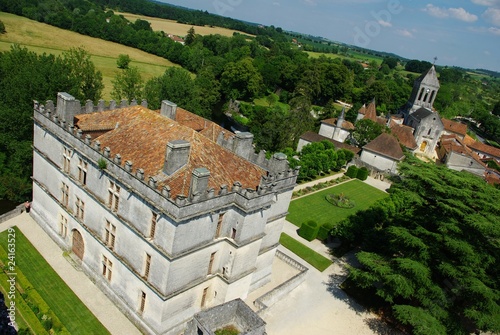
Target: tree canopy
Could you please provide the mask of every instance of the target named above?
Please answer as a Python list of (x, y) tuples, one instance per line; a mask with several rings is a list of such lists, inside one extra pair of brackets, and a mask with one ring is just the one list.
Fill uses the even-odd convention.
[(364, 295), (381, 298), (383, 304), (398, 322), (410, 328), (414, 334), (468, 334), (477, 330), (500, 332), (500, 191), (468, 172), (458, 172), (419, 161), (411, 156), (407, 160), (399, 165), (400, 179), (393, 183), (389, 191), (390, 196), (366, 211), (359, 212), (343, 222), (334, 230), (334, 234), (352, 245), (362, 247), (357, 254), (361, 267), (351, 268), (346, 284), (354, 287)]

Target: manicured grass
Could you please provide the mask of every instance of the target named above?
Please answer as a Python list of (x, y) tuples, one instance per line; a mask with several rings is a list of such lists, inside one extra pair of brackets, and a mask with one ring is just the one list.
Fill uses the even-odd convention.
[(138, 67), (144, 82), (155, 76), (162, 75), (169, 66), (178, 66), (163, 58), (129, 47), (120, 44), (86, 36), (66, 30), (58, 28), (22, 17), (7, 13), (0, 12), (0, 19), (5, 25), (7, 34), (0, 34), (0, 51), (9, 51), (11, 46), (15, 43), (25, 47), (32, 51), (40, 54), (45, 53), (58, 55), (72, 47), (82, 47), (92, 56), (92, 60), (98, 70), (102, 72), (104, 85), (103, 98), (109, 101), (112, 88), (112, 80), (119, 71), (116, 64), (116, 60), (120, 54), (128, 54), (132, 60), (130, 66)]
[[(374, 202), (389, 195), (359, 180), (350, 181), (292, 201), (289, 207), (289, 213), (287, 220), (299, 227), (304, 222), (310, 220), (316, 221), (320, 225), (327, 223), (336, 223), (361, 210), (369, 208)], [(357, 204), (353, 209), (346, 209), (337, 207), (329, 203), (325, 198), (327, 194), (336, 194), (343, 193)]]
[[(16, 264), (20, 270), (43, 300), (57, 316), (62, 323), (71, 334), (110, 334), (107, 330), (73, 292), (38, 252), (24, 235), (16, 228)], [(0, 244), (4, 249), (7, 244), (7, 232), (0, 233)]]
[(310, 264), (317, 269), (322, 272), (332, 264), (332, 261), (318, 253), (308, 247), (285, 233), (282, 233), (280, 237), (280, 243), (285, 247)]

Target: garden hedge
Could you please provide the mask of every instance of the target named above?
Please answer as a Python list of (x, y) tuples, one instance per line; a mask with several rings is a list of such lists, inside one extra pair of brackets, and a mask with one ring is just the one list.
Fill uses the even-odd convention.
[(351, 178), (355, 178), (357, 177), (358, 169), (355, 165), (350, 165), (348, 169), (345, 174), (346, 175)]
[(333, 228), (333, 224), (327, 223), (326, 223), (320, 227), (319, 228), (317, 236), (317, 239), (323, 241), (327, 240), (330, 235), (330, 233)]
[(365, 167), (361, 167), (357, 172), (356, 178), (363, 181), (367, 179), (369, 172), (367, 168)]
[(302, 224), (298, 231), (298, 235), (302, 237), (308, 241), (312, 241), (313, 240), (317, 237), (320, 226), (314, 221), (307, 221)]

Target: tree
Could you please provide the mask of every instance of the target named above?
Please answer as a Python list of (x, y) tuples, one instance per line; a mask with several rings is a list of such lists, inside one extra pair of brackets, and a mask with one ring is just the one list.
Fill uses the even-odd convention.
[(189, 45), (193, 44), (196, 38), (195, 30), (194, 27), (191, 27), (188, 31), (188, 32), (184, 40), (185, 44), (185, 45), (189, 46)]
[(500, 226), (497, 221), (500, 214), (500, 191), (489, 185), (481, 179), (467, 172), (458, 172), (433, 164), (425, 163), (413, 157), (408, 157), (399, 167), (400, 178), (395, 181), (389, 190), (390, 196), (367, 210), (362, 211), (342, 222), (334, 231), (334, 235), (355, 246), (360, 246), (362, 251), (356, 255), (362, 266), (351, 269), (345, 287), (351, 287), (370, 301), (378, 297), (383, 302), (376, 308), (383, 308), (384, 313), (391, 313), (398, 322), (411, 328), (413, 334), (468, 334), (476, 331), (496, 333), (500, 331)]
[(130, 101), (134, 99), (139, 100), (142, 98), (143, 81), (139, 72), (138, 68), (132, 67), (119, 72), (112, 81), (113, 89), (111, 95), (115, 100), (119, 101), (123, 99)]
[(146, 83), (144, 90), (144, 95), (148, 102), (148, 105), (152, 108), (159, 108), (162, 100), (167, 99), (174, 102), (179, 106), (193, 111), (190, 107), (194, 96), (195, 88), (190, 73), (184, 69), (176, 67), (169, 67), (162, 76), (153, 78)]
[(0, 20), (0, 34), (6, 33), (6, 31), (4, 23)]
[(131, 58), (126, 54), (121, 54), (118, 56), (117, 63), (118, 68), (123, 69), (127, 69), (129, 66), (130, 61), (131, 63)]
[(396, 68), (396, 67), (398, 63), (398, 59), (394, 57), (385, 57), (381, 65), (383, 66), (385, 65), (389, 66), (387, 67), (392, 70), (392, 69)]
[(63, 53), (63, 59), (65, 64), (68, 68), (67, 76), (70, 77), (74, 87), (68, 93), (72, 94), (74, 97), (82, 101), (89, 100), (96, 101), (100, 99), (104, 86), (102, 82), (102, 73), (96, 69), (90, 57), (90, 54), (82, 48), (71, 48), (71, 49)]
[(359, 147), (362, 147), (373, 140), (380, 135), (384, 131), (385, 127), (371, 120), (367, 119), (361, 119), (356, 123), (356, 127), (352, 134), (352, 136), (356, 142)]
[(494, 106), (492, 112), (495, 115), (500, 116), (500, 99)]
[(226, 96), (231, 99), (252, 99), (258, 95), (262, 91), (263, 81), (262, 77), (252, 63), (252, 59), (248, 57), (239, 61), (228, 63), (221, 77), (221, 81), (222, 89)]

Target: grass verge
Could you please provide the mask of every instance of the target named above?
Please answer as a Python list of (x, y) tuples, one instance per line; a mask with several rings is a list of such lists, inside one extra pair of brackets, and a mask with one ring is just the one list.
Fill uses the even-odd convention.
[(331, 260), (323, 256), (285, 233), (282, 233), (280, 237), (280, 243), (285, 247), (291, 251), (311, 265), (317, 269), (322, 272), (332, 264)]
[[(15, 255), (18, 275), (18, 284), (24, 285), (30, 287), (21, 287), (40, 308), (42, 311), (44, 303), (53, 312), (68, 331), (72, 335), (79, 334), (85, 335), (100, 334), (109, 334), (109, 332), (80, 300), (76, 295), (58, 275), (38, 252), (24, 235), (16, 227), (15, 239), (16, 251)], [(7, 244), (8, 233), (4, 232), (0, 234), (1, 257), (4, 262), (7, 254), (4, 248)], [(32, 290), (37, 291), (33, 294), (29, 294)]]
[[(355, 179), (334, 187), (328, 188), (322, 191), (291, 201), (289, 208), (289, 214), (286, 219), (298, 227), (300, 227), (303, 222), (311, 220), (316, 222), (320, 225), (328, 224), (333, 225), (337, 223), (360, 210), (368, 209), (374, 202), (389, 195), (361, 181)], [(325, 197), (331, 193), (338, 194), (342, 193), (357, 204), (355, 207), (350, 209), (340, 208), (333, 205), (328, 202)]]

